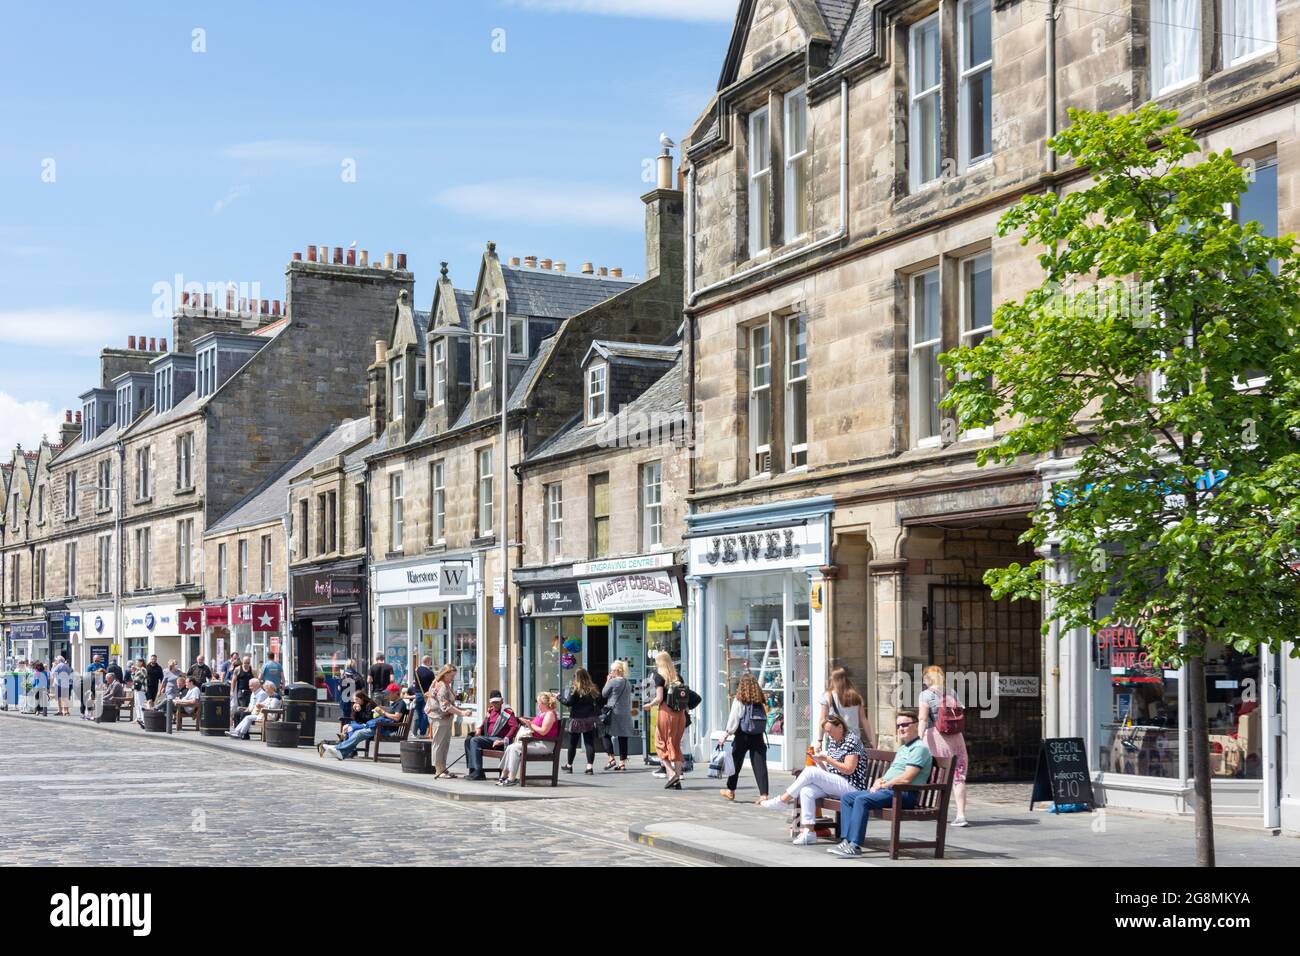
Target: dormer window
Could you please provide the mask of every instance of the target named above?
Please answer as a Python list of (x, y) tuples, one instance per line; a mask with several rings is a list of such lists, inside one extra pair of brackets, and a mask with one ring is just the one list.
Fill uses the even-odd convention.
[(601, 422), (605, 419), (607, 406), (607, 384), (608, 367), (603, 364), (589, 366), (587, 373), (587, 419), (589, 423)]
[(155, 373), (155, 404), (157, 412), (162, 413), (170, 410), (173, 402), (173, 370), (170, 366)]
[(404, 418), (405, 404), (403, 365), (403, 359), (399, 358), (391, 364), (391, 379), (393, 402), (393, 413), (392, 417), (395, 422)]
[(509, 322), (509, 345), (511, 357), (528, 357), (528, 324), (526, 319), (521, 317), (510, 317)]
[(82, 409), (82, 438), (83, 442), (88, 442), (96, 437), (95, 420), (96, 403), (92, 401), (84, 403)]
[(131, 389), (129, 384), (118, 389), (117, 394), (117, 420), (120, 427), (123, 427), (131, 421)]
[(445, 340), (440, 339), (433, 344), (433, 391), (432, 402), (435, 407), (445, 404), (447, 389), (447, 358), (446, 354), (447, 344)]
[(421, 399), (425, 397), (427, 393), (427, 373), (425, 363), (419, 360), (416, 367), (416, 397)]
[(199, 398), (205, 398), (215, 392), (217, 367), (216, 363), (217, 351), (214, 346), (198, 353), (196, 360), (197, 373), (196, 382), (196, 387)]
[(490, 318), (479, 321), (476, 325), (478, 354), (479, 358), (479, 389), (491, 388), (493, 380), (493, 340), (489, 337), (493, 334), (492, 321)]

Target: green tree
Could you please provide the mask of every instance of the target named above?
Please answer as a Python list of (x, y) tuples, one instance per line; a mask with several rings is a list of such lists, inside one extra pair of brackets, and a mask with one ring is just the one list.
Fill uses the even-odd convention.
[[(1055, 484), (1022, 539), (1040, 550), (1055, 544), (1074, 572), (1073, 580), (1048, 581), (1042, 559), (988, 572), (984, 579), (998, 597), (1049, 598), (1044, 621), (1092, 629), (1120, 620), (1134, 624), (1153, 663), (1186, 668), (1198, 866), (1214, 865), (1204, 658), (1208, 646), (1221, 642), (1241, 652), (1277, 651), (1300, 634), (1300, 584), (1296, 548), (1300, 508), (1300, 384), (1297, 330), (1300, 290), (1293, 237), (1269, 238), (1252, 222), (1238, 224), (1234, 211), (1253, 169), (1225, 153), (1207, 155), (1170, 112), (1148, 106), (1125, 116), (1071, 111), (1070, 124), (1048, 146), (1091, 174), (1078, 190), (1030, 195), (1003, 215), (998, 232), (1041, 247), (1042, 286), (996, 310), (992, 337), (943, 356), (951, 386), (945, 401), (964, 430), (1006, 421), (1011, 429), (979, 455), (979, 465), (1053, 456), (1076, 459), (1074, 475)], [(1113, 611), (1099, 619), (1096, 601), (1107, 592), (1116, 597)]]

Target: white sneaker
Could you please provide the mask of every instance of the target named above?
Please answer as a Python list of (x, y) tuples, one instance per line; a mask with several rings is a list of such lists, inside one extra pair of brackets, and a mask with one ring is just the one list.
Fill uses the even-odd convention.
[(836, 854), (838, 850), (839, 850), (847, 845), (849, 841), (845, 840), (841, 840), (837, 845), (833, 847), (827, 848), (827, 852), (831, 854)]
[(816, 832), (809, 830), (807, 831), (802, 831), (793, 838), (792, 844), (798, 846), (806, 846), (815, 845), (817, 842)]
[(652, 776), (658, 778), (662, 779), (666, 779), (667, 775), (666, 770), (660, 769), (653, 772)]
[(778, 797), (763, 801), (759, 804), (762, 808), (770, 810), (779, 810), (787, 808), (789, 805)]
[(345, 758), (344, 757), (336, 746), (326, 745), (325, 750), (332, 756), (341, 761)]
[(967, 827), (970, 825), (964, 816), (958, 816), (949, 824), (954, 827)]

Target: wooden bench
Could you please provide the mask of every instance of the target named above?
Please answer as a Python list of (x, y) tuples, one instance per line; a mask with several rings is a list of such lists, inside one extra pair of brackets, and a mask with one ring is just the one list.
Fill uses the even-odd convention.
[(401, 722), (395, 725), (383, 725), (376, 727), (376, 735), (363, 744), (363, 755), (370, 757), (373, 761), (378, 762), (381, 754), (381, 744), (395, 744), (398, 748), (398, 753), (394, 755), (400, 757), (400, 744), (408, 739), (414, 718), (414, 707), (408, 707)]
[[(892, 788), (893, 804), (889, 807), (872, 811), (871, 817), (889, 821), (891, 825), (889, 846), (890, 860), (896, 860), (900, 849), (934, 849), (936, 859), (943, 859), (947, 822), (947, 814), (953, 782), (952, 773), (953, 757), (934, 757), (929, 780), (924, 784), (901, 785)], [(900, 842), (900, 827), (904, 820), (936, 822), (936, 840)], [(841, 801), (835, 798), (822, 798), (818, 803), (817, 831), (833, 829), (838, 835)], [(885, 773), (894, 760), (895, 752), (882, 750), (868, 750), (868, 789)], [(912, 809), (904, 809), (900, 803), (905, 792), (918, 793), (917, 802)], [(836, 814), (833, 821), (821, 818), (820, 814), (822, 810)], [(798, 810), (796, 801), (794, 818), (798, 826)]]
[(266, 722), (283, 719), (284, 710), (281, 706), (280, 708), (269, 708), (262, 710), (262, 720), (255, 720), (250, 726), (248, 734), (250, 740), (255, 733), (265, 741), (264, 727)]
[[(523, 748), (520, 776), (520, 787), (526, 786), (528, 778), (528, 767), (530, 763), (551, 764), (549, 775), (551, 787), (558, 786), (560, 759), (563, 746), (564, 731), (562, 730), (557, 734), (550, 752), (539, 754), (530, 753), (527, 746)], [(505, 746), (499, 744), (492, 748), (483, 748), (480, 752), (481, 758), (494, 757), (499, 761), (497, 769), (499, 773), (504, 763)], [(540, 776), (534, 776), (534, 780), (544, 780), (548, 775), (544, 774)], [(481, 762), (481, 769), (486, 774), (488, 768)]]

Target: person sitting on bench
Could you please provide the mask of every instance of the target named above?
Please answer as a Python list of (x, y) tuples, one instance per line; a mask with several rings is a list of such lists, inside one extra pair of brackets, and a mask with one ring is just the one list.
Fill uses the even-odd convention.
[(178, 730), (181, 726), (183, 716), (198, 714), (200, 693), (198, 684), (189, 682), (187, 678), (181, 677), (178, 681), (178, 697), (175, 703), (175, 723)]
[[(842, 841), (828, 852), (842, 858), (856, 858), (861, 856), (870, 811), (891, 807), (894, 799), (893, 787), (911, 784), (923, 785), (928, 783), (934, 760), (928, 748), (920, 738), (918, 714), (915, 709), (898, 710), (896, 725), (898, 745), (895, 757), (890, 766), (870, 790), (858, 790), (845, 794), (841, 799), (839, 835)], [(915, 792), (906, 792), (900, 795), (902, 809), (913, 809), (919, 797)]]
[(817, 801), (825, 797), (842, 798), (847, 794), (865, 789), (867, 785), (868, 762), (859, 736), (848, 729), (845, 719), (833, 713), (822, 724), (827, 738), (825, 751), (813, 753), (814, 766), (805, 766), (796, 779), (782, 794), (760, 803), (766, 809), (782, 809), (791, 805), (797, 798), (800, 809), (800, 831), (793, 839), (794, 845), (812, 845), (816, 843), (815, 823)]
[(125, 701), (125, 685), (117, 680), (111, 672), (105, 672), (101, 693), (101, 706), (119, 706)]
[(232, 720), (237, 723), (249, 714), (260, 704), (265, 702), (268, 695), (260, 679), (252, 678), (249, 684), (249, 702), (247, 707), (236, 707), (232, 713)]
[(228, 735), (238, 739), (248, 739), (249, 732), (254, 723), (264, 722), (267, 711), (280, 709), (280, 701), (275, 684), (268, 682), (260, 688), (266, 696), (258, 703), (252, 703), (250, 711)]
[(360, 745), (375, 738), (387, 729), (400, 723), (406, 716), (413, 695), (408, 695), (399, 699), (390, 711), (378, 705), (374, 708), (372, 718), (359, 728), (354, 730), (345, 740), (335, 745), (322, 743), (318, 744), (318, 755), (323, 756), (327, 753), (341, 761), (353, 757)]
[(539, 756), (553, 753), (552, 747), (559, 747), (558, 697), (547, 691), (537, 695), (538, 714), (522, 727), (516, 738), (506, 749), (497, 785), (506, 787), (519, 785), (525, 758), (524, 751), (526, 746), (529, 754)]
[(374, 710), (378, 705), (363, 689), (359, 689), (354, 692), (352, 703), (344, 711), (345, 716), (340, 719), (340, 734), (347, 734), (363, 728), (368, 720), (372, 718)]
[(519, 726), (518, 718), (510, 707), (504, 705), (501, 691), (494, 690), (489, 693), (488, 710), (479, 728), (478, 735), (468, 738), (465, 743), (466, 764), (468, 771), (466, 779), (481, 781), (487, 779), (482, 769), (482, 750), (493, 749), (499, 744), (508, 744), (512, 742)]

